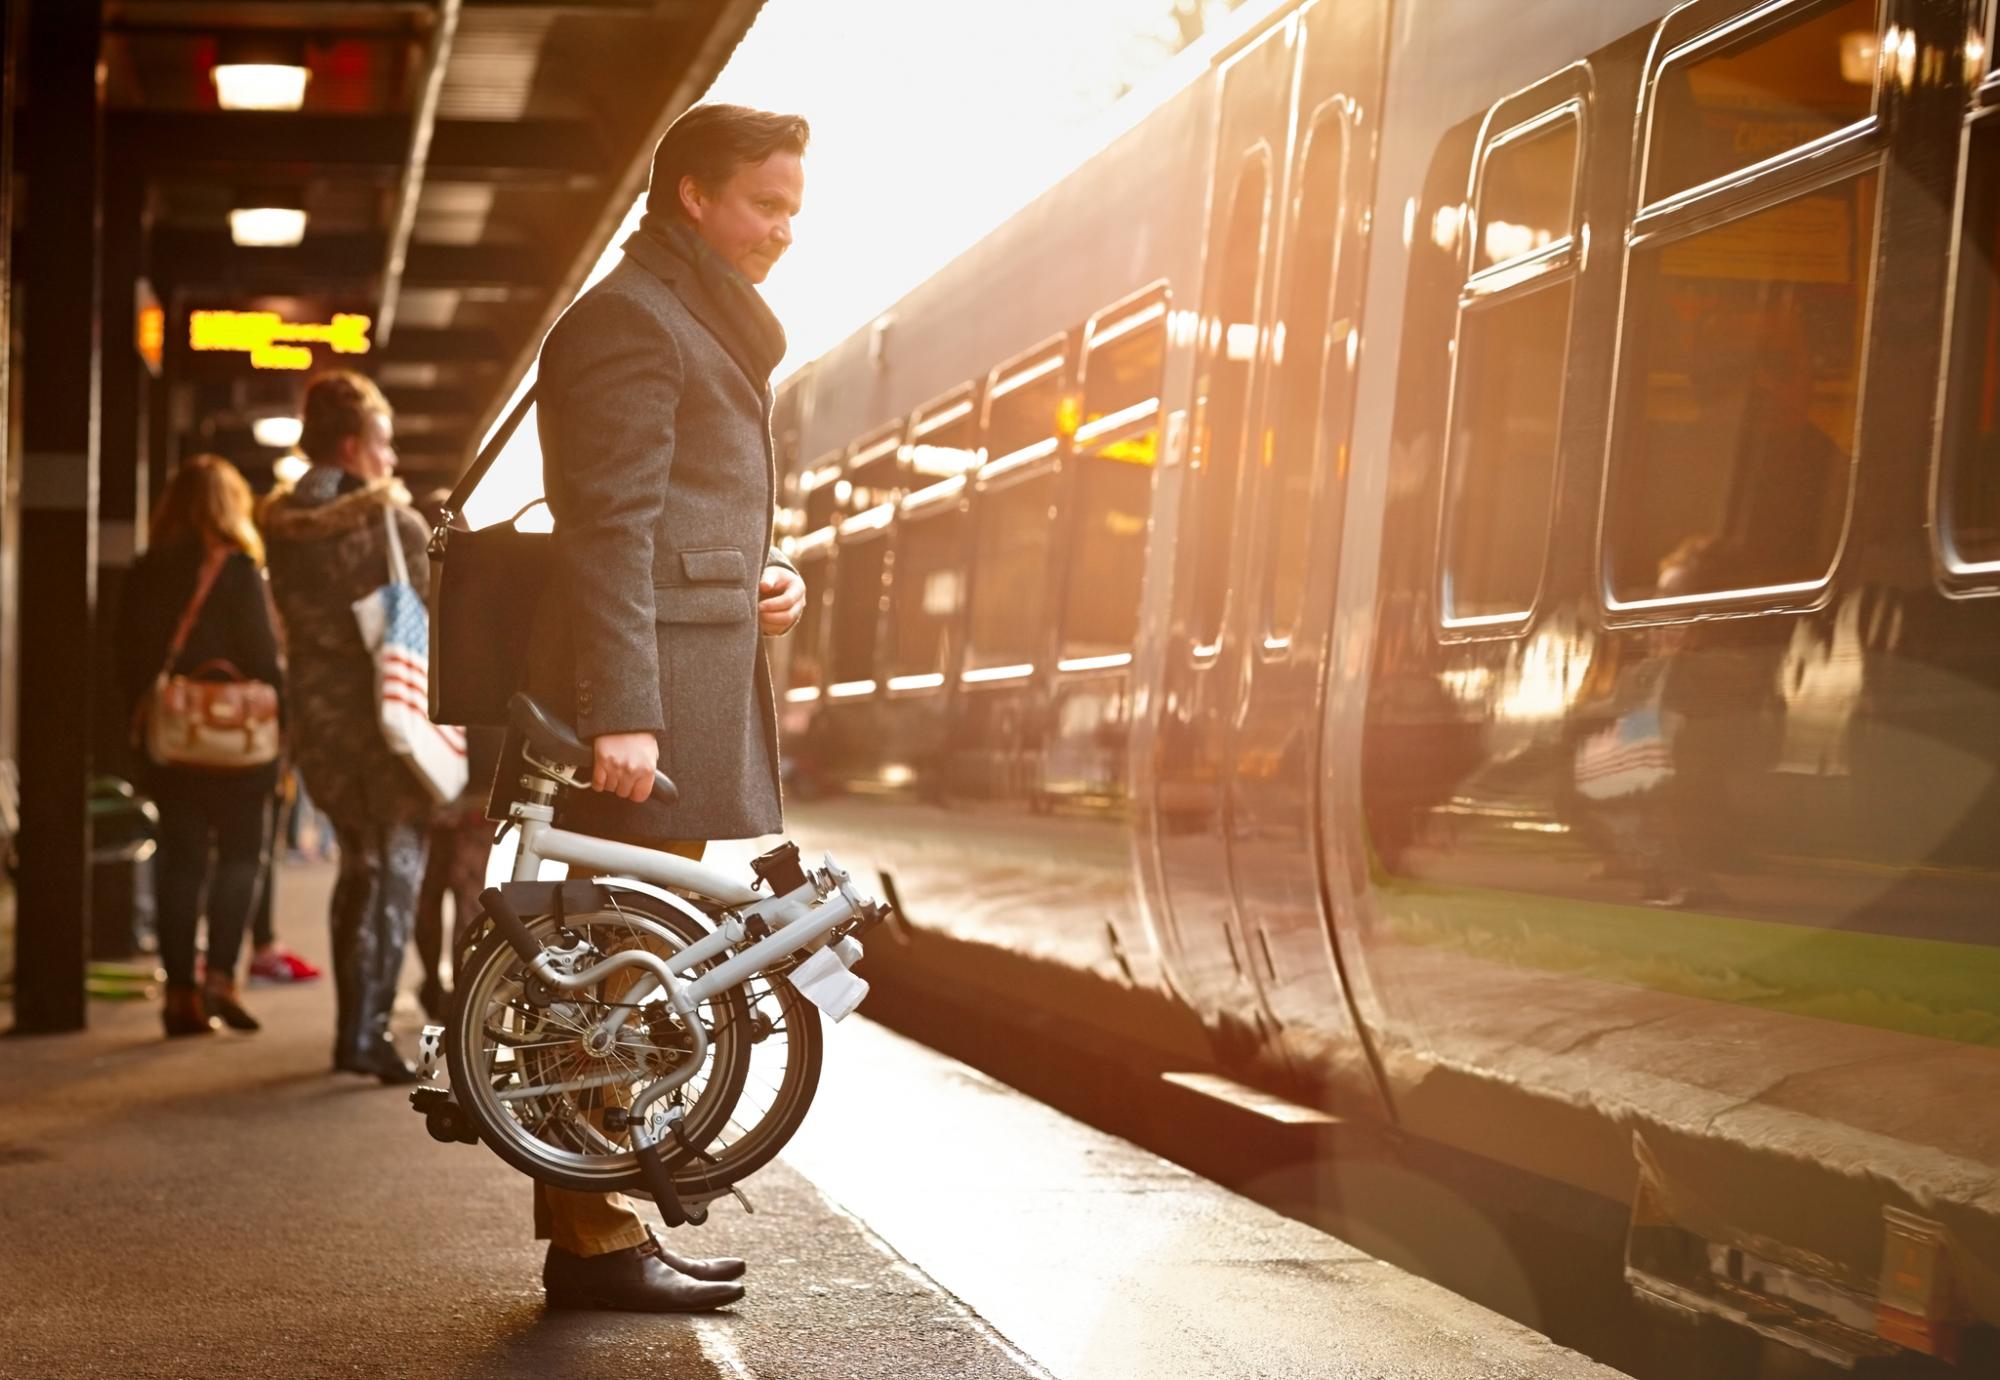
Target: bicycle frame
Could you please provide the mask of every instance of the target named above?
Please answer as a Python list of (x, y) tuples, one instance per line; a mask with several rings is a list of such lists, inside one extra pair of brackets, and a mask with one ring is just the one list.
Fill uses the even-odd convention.
[[(763, 896), (722, 873), (676, 855), (554, 828), (550, 806), (518, 801), (508, 811), (520, 826), (520, 846), (511, 875), (516, 882), (537, 880), (542, 861), (559, 861), (603, 874), (627, 876), (664, 887), (687, 890), (732, 908), (733, 913), (706, 937), (666, 958), (643, 950), (619, 952), (575, 975), (558, 972), (546, 947), (526, 964), (536, 979), (556, 989), (572, 991), (590, 988), (614, 971), (636, 966), (649, 974), (622, 1005), (601, 1020), (586, 1036), (587, 1047), (608, 1048), (641, 1005), (663, 988), (669, 1005), (684, 1020), (692, 1041), (690, 1056), (680, 1067), (648, 1087), (631, 1109), (636, 1115), (691, 1076), (707, 1053), (707, 1035), (695, 1012), (701, 1003), (819, 940), (845, 922), (861, 915), (864, 902), (850, 887), (847, 876), (826, 859), (831, 893), (823, 896), (812, 882), (784, 896)], [(769, 932), (700, 976), (684, 981), (682, 976), (742, 946), (760, 922)]]
[[(684, 1107), (673, 1104), (655, 1126), (650, 1110), (704, 1067), (712, 1046), (698, 1007), (818, 944), (827, 946), (787, 974), (804, 999), (840, 1020), (868, 990), (850, 969), (861, 956), (858, 934), (890, 915), (888, 906), (861, 893), (829, 854), (819, 869), (802, 868), (795, 845), (775, 850), (753, 865), (766, 892), (678, 855), (558, 829), (553, 824), (558, 790), (587, 787), (574, 763), (546, 760), (523, 746), (522, 796), (509, 803), (506, 816), (519, 830), (519, 849), (508, 883), (487, 887), (480, 897), (489, 921), (520, 964), (519, 999), (538, 1007), (557, 1006), (563, 993), (590, 992), (615, 972), (637, 970), (635, 985), (615, 999), (587, 1001), (609, 1012), (585, 1028), (581, 1013), (569, 1036), (589, 1059), (608, 1060), (626, 1026), (643, 1007), (668, 1005), (687, 1041), (668, 1071), (635, 1094), (622, 1119), (636, 1169), (669, 1227), (705, 1218), (704, 1200), (684, 1204), (663, 1147), (670, 1131), (694, 1157), (703, 1151), (681, 1136)], [(705, 901), (714, 922), (706, 934), (670, 952), (655, 952), (646, 941), (606, 954), (564, 928), (561, 902), (555, 903), (557, 945), (537, 937), (527, 921), (547, 915), (547, 889), (534, 885), (546, 861), (561, 862), (604, 878), (628, 877)], [(540, 1098), (630, 1081), (638, 1070), (628, 1069), (510, 1091), (493, 1082), (485, 1091), (503, 1101)], [(467, 1139), (449, 1093), (418, 1103), (435, 1138)], [(460, 1031), (452, 1050), (476, 1061), (458, 1076), (491, 1080), (497, 1048)], [(634, 915), (626, 919), (642, 935), (650, 930), (675, 945), (682, 939)], [(646, 1018), (648, 1040), (666, 1050), (650, 1018)]]

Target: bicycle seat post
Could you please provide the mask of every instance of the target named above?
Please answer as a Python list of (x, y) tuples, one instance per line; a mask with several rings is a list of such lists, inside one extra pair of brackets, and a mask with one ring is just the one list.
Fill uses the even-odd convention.
[(507, 816), (520, 826), (518, 850), (513, 871), (513, 881), (537, 880), (540, 872), (539, 840), (541, 835), (553, 823), (555, 803), (562, 783), (540, 768), (540, 764), (524, 754), (524, 765), (530, 768), (517, 778), (518, 794), (508, 807)]

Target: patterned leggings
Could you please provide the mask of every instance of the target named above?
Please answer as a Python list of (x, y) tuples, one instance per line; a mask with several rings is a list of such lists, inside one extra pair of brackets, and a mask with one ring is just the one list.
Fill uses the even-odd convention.
[(405, 949), (409, 943), (418, 895), (426, 864), (426, 828), (423, 819), (360, 823), (335, 819), (340, 861), (330, 914), (337, 1016), (334, 1056), (336, 1063), (367, 1063), (389, 1039), (388, 1026)]

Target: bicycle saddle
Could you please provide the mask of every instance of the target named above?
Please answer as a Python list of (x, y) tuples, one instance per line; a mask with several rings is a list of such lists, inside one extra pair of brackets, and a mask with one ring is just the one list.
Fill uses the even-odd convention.
[[(549, 713), (525, 692), (515, 692), (509, 699), (509, 722), (538, 757), (578, 773), (584, 786), (588, 786), (594, 766), (594, 752), (591, 746), (582, 742), (569, 726)], [(667, 774), (655, 769), (653, 793), (648, 801), (671, 807), (678, 799), (678, 788)]]

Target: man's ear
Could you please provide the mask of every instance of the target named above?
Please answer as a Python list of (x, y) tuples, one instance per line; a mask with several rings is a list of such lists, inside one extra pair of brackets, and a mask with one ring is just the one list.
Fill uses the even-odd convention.
[(698, 225), (702, 217), (708, 198), (693, 175), (683, 175), (677, 189), (680, 204), (685, 214)]

